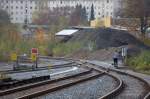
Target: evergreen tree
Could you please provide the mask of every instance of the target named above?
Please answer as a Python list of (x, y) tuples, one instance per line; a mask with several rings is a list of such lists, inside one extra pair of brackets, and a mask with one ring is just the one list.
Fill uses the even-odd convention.
[(90, 20), (94, 20), (95, 19), (94, 10), (94, 5), (92, 3), (91, 10)]
[(87, 16), (86, 9), (87, 8), (83, 7), (81, 12), (81, 16), (83, 20), (87, 20)]
[(5, 24), (6, 24), (10, 23), (10, 19), (8, 13), (5, 11), (0, 9), (0, 25)]

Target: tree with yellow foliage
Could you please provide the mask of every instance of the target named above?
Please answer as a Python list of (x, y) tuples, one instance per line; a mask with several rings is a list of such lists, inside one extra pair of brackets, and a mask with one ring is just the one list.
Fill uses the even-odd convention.
[(44, 37), (45, 34), (43, 29), (42, 28), (38, 28), (35, 33), (35, 38), (38, 43), (43, 44), (45, 41), (45, 35)]

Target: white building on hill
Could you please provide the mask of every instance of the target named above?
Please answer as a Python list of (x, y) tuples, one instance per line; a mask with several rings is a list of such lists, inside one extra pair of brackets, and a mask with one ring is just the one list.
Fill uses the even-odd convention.
[(8, 12), (10, 16), (12, 24), (13, 23), (24, 23), (24, 22), (27, 17), (28, 23), (32, 23), (33, 14), (34, 12), (42, 9), (42, 7), (47, 7), (52, 10), (57, 7), (66, 7), (64, 6), (75, 7), (77, 5), (82, 5), (82, 7), (85, 7), (87, 12), (88, 17), (90, 17), (90, 13), (92, 4), (94, 5), (94, 9), (95, 15), (96, 18), (100, 18), (102, 17), (109, 16), (113, 17), (115, 16), (114, 13), (116, 9), (115, 9), (118, 5), (117, 0), (0, 0), (0, 7)]

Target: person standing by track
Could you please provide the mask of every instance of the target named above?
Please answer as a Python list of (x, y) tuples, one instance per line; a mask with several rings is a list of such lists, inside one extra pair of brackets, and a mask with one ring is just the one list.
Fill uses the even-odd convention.
[(119, 54), (117, 50), (116, 50), (113, 55), (113, 60), (114, 64), (113, 62), (114, 67), (118, 68), (118, 62)]

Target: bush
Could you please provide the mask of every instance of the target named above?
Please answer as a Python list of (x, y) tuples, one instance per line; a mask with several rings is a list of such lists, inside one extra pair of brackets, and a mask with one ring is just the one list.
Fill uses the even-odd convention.
[(143, 52), (137, 56), (136, 57), (132, 57), (127, 60), (127, 64), (136, 70), (146, 71), (150, 71), (150, 51), (145, 51)]
[(150, 45), (150, 38), (144, 38), (143, 40), (144, 44), (148, 45), (149, 47)]
[(56, 56), (63, 56), (71, 53), (72, 52), (73, 52), (80, 49), (82, 46), (83, 45), (79, 42), (71, 42), (73, 43), (70, 42), (68, 43), (61, 43), (56, 45), (53, 49), (53, 54)]

